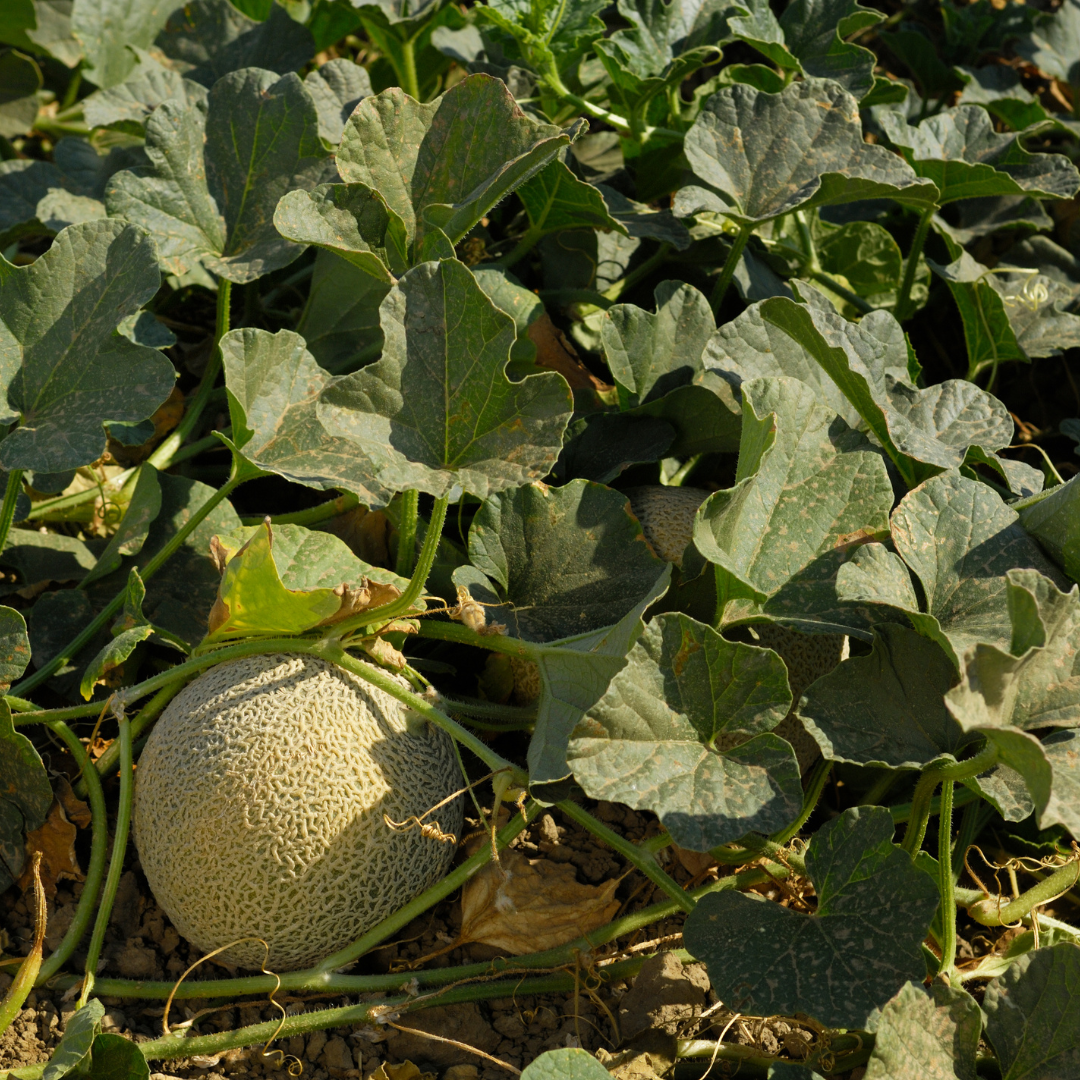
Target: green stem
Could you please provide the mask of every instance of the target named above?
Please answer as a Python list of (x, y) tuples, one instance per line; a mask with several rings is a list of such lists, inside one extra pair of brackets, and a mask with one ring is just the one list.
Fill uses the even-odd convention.
[(930, 814), (932, 797), (938, 783), (947, 780), (961, 780), (976, 776), (992, 767), (997, 762), (997, 746), (989, 741), (984, 749), (970, 759), (929, 767), (924, 771), (916, 787), (911, 806), (911, 816), (902, 845), (913, 857), (921, 848)]
[(9, 472), (3, 502), (0, 506), (0, 552), (5, 547), (10, 529), (14, 521), (17, 499), (22, 490), (23, 469), (14, 469)]
[(601, 839), (618, 852), (672, 899), (686, 913), (692, 912), (696, 905), (693, 899), (664, 871), (650, 854), (642, 852), (639, 847), (606, 826), (578, 804), (570, 800), (564, 800), (556, 805), (564, 814)]
[(602, 295), (608, 301), (615, 302), (628, 289), (635, 285), (668, 259), (671, 248), (669, 244), (662, 243), (656, 252), (633, 270), (611, 285)]
[[(171, 700), (182, 688), (184, 684), (182, 680), (176, 680), (163, 688), (144, 706), (130, 723), (130, 733), (132, 742), (140, 738), (142, 734), (157, 718)], [(95, 763), (95, 771), (100, 777), (104, 778), (117, 768), (121, 750), (120, 740), (114, 740)], [(76, 796), (84, 797), (87, 790), (87, 782), (81, 779), (74, 789)]]
[(464, 644), (491, 651), (527, 658), (533, 657), (536, 648), (518, 639), (499, 634), (481, 635), (462, 624), (424, 619), (419, 621), (418, 636), (427, 638)]
[[(913, 804), (909, 802), (888, 807), (895, 824), (901, 824), (911, 820)], [(981, 799), (978, 794), (965, 786), (959, 791), (954, 794), (954, 809), (967, 805)], [(934, 797), (930, 804), (928, 817), (936, 816), (939, 812), (940, 802), (939, 797)]]
[(919, 261), (933, 216), (938, 208), (932, 205), (926, 209), (920, 218), (910, 249), (894, 311), (894, 315), (898, 322), (904, 322), (911, 314), (908, 310), (910, 303), (910, 297)]
[(828, 274), (818, 269), (806, 270), (806, 276), (811, 280), (819, 283), (845, 300), (863, 314), (867, 314), (875, 310), (873, 305), (849, 289), (843, 286)]
[(453, 699), (440, 695), (437, 704), (448, 713), (461, 713), (469, 716), (486, 717), (522, 722), (536, 721), (537, 713), (536, 705), (514, 706), (490, 701)]
[(798, 818), (783, 830), (773, 834), (770, 839), (779, 845), (785, 845), (799, 833), (817, 806), (833, 768), (833, 762), (823, 758), (815, 765), (805, 789), (802, 809)]
[(492, 264), (505, 269), (509, 269), (522, 259), (546, 234), (546, 230), (532, 224), (519, 239), (514, 247), (509, 253)]
[(681, 487), (685, 482), (691, 473), (698, 465), (704, 455), (700, 453), (689, 457), (666, 481), (661, 475), (661, 482), (664, 486), (675, 487)]
[(812, 272), (820, 270), (816, 247), (804, 212), (797, 209), (794, 213), (794, 218), (806, 261), (806, 269)]
[(97, 701), (82, 705), (46, 710), (41, 709), (33, 703), (21, 698), (7, 696), (5, 699), (13, 711), (13, 721), (16, 727), (36, 723), (45, 723), (56, 720), (63, 721), (74, 719), (84, 719), (101, 713), (102, 701)]
[(614, 305), (613, 301), (607, 299), (603, 294), (591, 289), (537, 289), (537, 294), (545, 303), (550, 302), (568, 305), (573, 304), (586, 304), (606, 310)]
[(985, 897), (980, 892), (980, 899), (968, 909), (971, 916), (982, 925), (995, 926), (1012, 924), (1031, 914), (1035, 908), (1049, 902), (1061, 894), (1073, 888), (1080, 879), (1080, 862), (1072, 860), (1012, 901), (1002, 904), (1002, 897)]
[(952, 857), (953, 791), (954, 783), (953, 779), (944, 779), (942, 785), (939, 821), (938, 865), (939, 887), (941, 898), (940, 912), (941, 926), (940, 946), (942, 951), (937, 972), (953, 981), (956, 951), (956, 909), (954, 893), (955, 884), (953, 876)]
[(213, 350), (195, 393), (186, 405), (184, 414), (176, 428), (169, 434), (148, 458), (148, 462), (155, 468), (161, 470), (169, 467), (175, 454), (194, 431), (212, 395), (218, 375), (222, 367), (221, 338), (229, 331), (230, 323), (231, 281), (219, 277), (216, 304), (216, 314)]
[(882, 801), (898, 778), (901, 770), (886, 768), (881, 770), (881, 774), (860, 800), (858, 805), (865, 806), (882, 805)]
[(329, 646), (323, 653), (325, 658), (384, 691), (449, 734), (459, 743), (465, 746), (494, 771), (509, 771), (512, 781), (520, 786), (528, 785), (528, 774), (521, 770), (492, 750), (485, 742), (441, 711), (424, 698), (407, 689), (393, 676), (383, 669), (371, 663), (355, 659), (342, 649)]
[(396, 564), (396, 572), (400, 577), (409, 578), (412, 574), (415, 555), (419, 501), (419, 489), (411, 488), (401, 493), (400, 516)]
[(398, 72), (402, 87), (406, 93), (419, 102), (421, 98), (416, 62), (414, 39), (409, 37), (401, 42), (401, 68)]
[[(98, 632), (105, 628), (122, 608), (126, 595), (126, 590), (117, 594), (109, 604), (62, 650), (47, 663), (12, 688), (12, 693), (18, 695), (24, 694), (44, 683), (94, 639)], [(146, 565), (141, 575), (144, 582), (148, 581), (183, 544), (187, 538), (218, 505), (227, 499), (243, 479), (231, 479), (202, 505)]]
[(747, 243), (753, 232), (753, 224), (743, 224), (731, 245), (724, 266), (711, 295), (710, 302), (714, 314), (718, 313)]
[(57, 973), (78, 946), (92, 917), (105, 871), (108, 842), (108, 824), (106, 807), (101, 782), (85, 747), (72, 730), (63, 721), (52, 719), (45, 724), (62, 740), (77, 763), (84, 779), (92, 816), (91, 850), (82, 891), (73, 920), (58, 947), (43, 964), (38, 975), (38, 984), (43, 984)]
[(123, 870), (131, 816), (133, 779), (131, 724), (122, 711), (118, 716), (119, 730), (120, 788), (112, 854), (104, 889), (87, 953), (85, 976), (77, 1005), (78, 1009), (84, 1005), (93, 989), (97, 966), (109, 921), (113, 904)]
[(622, 135), (633, 137), (634, 133), (631, 123), (626, 119), (571, 92), (562, 81), (555, 67), (551, 65), (541, 78), (545, 85), (560, 98), (574, 105), (587, 116), (603, 121)]
[[(298, 512), (271, 516), (271, 524), (276, 525), (301, 525), (307, 527), (340, 515), (358, 507), (361, 503), (357, 495), (346, 493), (332, 500)], [(262, 524), (264, 517), (245, 517), (240, 520), (247, 526)]]
[(789, 850), (783, 850), (780, 844), (773, 840), (756, 834), (748, 834), (742, 841), (746, 848), (759, 857), (763, 856), (777, 863), (790, 866), (793, 871), (802, 877), (807, 877), (807, 872), (803, 856)]

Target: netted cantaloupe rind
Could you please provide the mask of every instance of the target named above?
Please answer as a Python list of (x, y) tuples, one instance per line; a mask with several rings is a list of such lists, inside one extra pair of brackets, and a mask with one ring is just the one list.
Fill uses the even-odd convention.
[[(456, 845), (421, 835), (419, 828), (395, 831), (385, 824), (384, 813), (397, 823), (420, 815), (460, 787), (460, 771), (450, 738), (417, 717), (383, 691), (319, 658), (279, 654), (250, 657), (215, 667), (184, 689), (168, 706), (148, 740), (137, 767), (133, 825), (141, 864), (156, 899), (183, 936), (205, 952), (251, 935), (268, 941), (270, 953), (254, 940), (230, 947), (222, 958), (242, 966), (282, 971), (310, 966), (349, 943), (447, 873)], [(458, 798), (426, 819), (460, 836), (463, 802)]]
[(698, 509), (710, 493), (702, 489), (651, 485), (631, 489), (626, 492), (634, 514), (639, 520), (645, 538), (659, 557), (681, 567), (684, 551), (692, 539), (695, 516)]

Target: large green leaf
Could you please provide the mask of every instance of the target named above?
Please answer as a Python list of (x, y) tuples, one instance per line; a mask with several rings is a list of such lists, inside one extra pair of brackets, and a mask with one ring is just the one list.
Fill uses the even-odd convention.
[(315, 50), (311, 33), (303, 24), (293, 19), (281, 5), (273, 4), (265, 22), (258, 22), (241, 13), (227, 0), (189, 0), (174, 9), (156, 44), (189, 78), (210, 89), (219, 79), (237, 70), (250, 67), (263, 69), (283, 75), (301, 68), (312, 56)]
[(933, 185), (917, 178), (909, 166), (885, 149), (864, 143), (856, 101), (836, 83), (810, 79), (792, 84), (779, 94), (767, 94), (741, 84), (724, 88), (707, 101), (685, 139), (685, 153), (695, 173), (713, 189), (714, 195), (701, 189), (679, 193), (683, 213), (700, 208), (718, 211), (747, 225), (765, 222), (802, 206), (829, 205), (884, 196), (915, 205), (933, 204), (937, 192)]
[[(897, 552), (919, 580), (925, 600), (925, 611), (915, 604), (915, 594), (896, 556), (873, 545), (856, 551), (837, 579), (838, 596), (850, 602), (887, 605), (903, 614), (919, 632), (936, 640), (960, 669), (959, 657), (967, 647), (981, 641), (1007, 651), (1012, 637), (1006, 571), (1028, 567), (1057, 580), (1057, 572), (1018, 523), (1016, 512), (986, 485), (946, 471), (907, 494), (892, 514), (892, 539)], [(887, 576), (880, 569), (884, 564), (894, 568)], [(884, 619), (896, 622), (896, 615), (881, 613)]]
[(1045, 549), (1074, 581), (1080, 580), (1080, 477), (1074, 477), (1069, 481), (1023, 500), (1015, 506), (1023, 526)]
[(91, 1064), (87, 1080), (149, 1080), (150, 1072), (146, 1059), (134, 1041), (119, 1034), (101, 1033), (94, 1037), (91, 1050)]
[(919, 768), (946, 755), (955, 755), (964, 740), (964, 732), (946, 709), (943, 698), (957, 680), (952, 662), (936, 643), (900, 625), (886, 623), (877, 627), (870, 655), (851, 657), (808, 687), (797, 714), (829, 759), (890, 768)]
[(549, 1050), (542, 1054), (531, 1062), (521, 1074), (523, 1080), (606, 1080), (611, 1075), (593, 1055), (579, 1048)]
[(1076, 0), (1065, 0), (1052, 15), (1043, 15), (1038, 21), (1034, 30), (1016, 43), (1016, 51), (1023, 57), (1050, 75), (1074, 86), (1080, 86), (1080, 2)]
[[(894, 317), (881, 311), (854, 325), (833, 312), (777, 297), (761, 303), (761, 319), (782, 329), (814, 358), (888, 452), (910, 487), (943, 469), (961, 467), (974, 446), (983, 457), (995, 460), (994, 453), (1011, 443), (1015, 424), (1004, 404), (967, 380), (949, 380), (921, 390), (893, 372), (899, 367), (902, 332)], [(1002, 470), (1011, 469), (1011, 463), (1001, 463)], [(891, 359), (894, 371), (885, 368)]]
[(987, 1037), (998, 1054), (1003, 1080), (1062, 1080), (1080, 1073), (1080, 953), (1073, 943), (1063, 943), (1050, 948), (1034, 950), (1019, 957), (1004, 973), (989, 983), (983, 1000)]
[(529, 241), (565, 229), (588, 227), (603, 229), (614, 229), (625, 234), (627, 227), (612, 216), (602, 193), (598, 188), (577, 178), (563, 161), (556, 159), (516, 189), (529, 219)]
[(58, 235), (51, 248), (29, 266), (17, 267), (0, 258), (0, 381), (5, 399), (7, 422), (20, 421), (0, 446), (0, 465), (56, 473), (91, 463), (101, 456), (106, 446), (105, 421), (138, 422), (150, 416), (170, 393), (175, 379), (171, 363), (158, 350), (136, 345), (115, 331), (120, 321), (137, 310), (156, 293), (159, 280), (153, 241), (142, 231), (117, 221), (101, 220), (71, 226)]
[(71, 28), (74, 35), (82, 42), (86, 60), (87, 76), (97, 87), (108, 88), (123, 82), (131, 72), (137, 61), (129, 46), (144, 49), (149, 47), (177, 5), (174, 0), (75, 0), (71, 10)]
[(31, 58), (13, 50), (2, 50), (0, 54), (0, 136), (9, 139), (26, 134), (34, 127), (39, 107), (38, 92), (42, 85), (42, 75), (37, 63)]
[(304, 85), (315, 102), (319, 117), (319, 134), (329, 142), (335, 144), (339, 143), (344, 130), (345, 123), (361, 99), (373, 93), (367, 69), (346, 58), (334, 58), (305, 76)]
[(715, 321), (707, 299), (693, 286), (675, 281), (664, 281), (655, 288), (656, 314), (651, 313), (631, 304), (617, 304), (605, 313), (601, 331), (603, 349), (618, 390), (620, 408), (627, 409), (659, 399), (674, 388), (692, 383), (702, 370), (702, 354), (715, 329)]
[(273, 225), (273, 210), (281, 196), (296, 189), (310, 190), (333, 173), (319, 133), (318, 112), (303, 84), (293, 73), (280, 78), (271, 71), (248, 68), (223, 77), (210, 90), (207, 113), (174, 98), (159, 105), (146, 122), (146, 152), (152, 163), (148, 169), (122, 172), (113, 177), (105, 196), (110, 214), (143, 226), (157, 238), (162, 267), (179, 275), (199, 264), (234, 282), (248, 282), (292, 262), (303, 249), (280, 236)]
[(184, 79), (180, 72), (164, 65), (151, 53), (140, 49), (134, 49), (138, 63), (123, 82), (94, 92), (82, 101), (84, 118), (89, 128), (113, 127), (135, 135), (142, 135), (147, 117), (158, 105), (167, 100), (190, 101), (193, 105), (206, 98), (206, 90), (200, 85)]
[(318, 489), (344, 488), (357, 494), (369, 506), (384, 506), (392, 495), (377, 479), (375, 466), (356, 445), (328, 434), (315, 413), (320, 392), (331, 383), (331, 377), (318, 366), (299, 335), (285, 329), (275, 334), (262, 330), (247, 328), (224, 335), (221, 346), (232, 421), (233, 441), (246, 458), (261, 469)]
[(743, 384), (742, 439), (735, 487), (713, 494), (699, 511), (693, 539), (702, 556), (715, 565), (725, 623), (756, 614), (764, 614), (798, 627), (846, 633), (855, 616), (836, 601), (835, 574), (848, 557), (849, 547), (887, 534), (892, 490), (883, 461), (862, 436), (819, 402), (810, 387), (792, 378), (753, 379)]
[(866, 1080), (970, 1080), (976, 1080), (975, 1061), (981, 1034), (982, 1020), (978, 1006), (968, 992), (935, 982), (928, 993), (916, 982), (909, 982), (882, 1008), (877, 1027), (874, 1048), (866, 1067)]
[(318, 399), (317, 416), (324, 428), (376, 464), (378, 482), (395, 491), (413, 487), (442, 496), (456, 484), (480, 497), (545, 476), (555, 462), (572, 409), (570, 390), (561, 376), (545, 371), (512, 384), (504, 373), (516, 332), (512, 319), (493, 305), (464, 264), (449, 259), (419, 264), (398, 281), (382, 303), (381, 320), (385, 341), (380, 361), (327, 385)]
[(753, 831), (766, 834), (779, 830), (797, 816), (802, 800), (799, 768), (792, 747), (770, 732), (787, 714), (791, 701), (784, 664), (773, 651), (727, 641), (716, 631), (684, 615), (660, 615), (647, 626), (605, 694), (576, 729), (569, 743), (568, 760), (577, 781), (589, 796), (655, 812), (680, 846), (704, 852)]
[(504, 623), (512, 636), (535, 642), (549, 642), (593, 632), (615, 624), (652, 592), (666, 565), (650, 551), (625, 495), (595, 483), (577, 479), (560, 488), (533, 483), (489, 498), (475, 514), (469, 533), (469, 555), (473, 566), (454, 573), (457, 584), (469, 585), (476, 600), (493, 605), (487, 609), (490, 622)]
[(741, 1010), (758, 1015), (805, 1013), (827, 1026), (862, 1028), (874, 1009), (882, 1007), (908, 980), (921, 981), (926, 971), (920, 948), (940, 899), (934, 879), (915, 866), (909, 855), (891, 842), (894, 829), (891, 813), (883, 807), (853, 807), (817, 830), (806, 853), (807, 870), (817, 892), (817, 911), (811, 916), (734, 891), (704, 895), (687, 920), (683, 937), (688, 951), (707, 964), (712, 988), (722, 1000), (738, 1001)]
[(435, 228), (456, 244), (484, 214), (513, 189), (543, 168), (570, 140), (570, 135), (555, 126), (534, 122), (521, 112), (504, 83), (483, 74), (465, 78), (430, 104), (420, 104), (395, 87), (363, 100), (346, 124), (337, 156), (338, 171), (348, 184), (361, 184), (378, 193), (404, 224), (409, 242), (416, 247), (411, 262), (422, 261), (426, 236)]
[(44, 1069), (43, 1080), (61, 1080), (75, 1070), (89, 1056), (98, 1026), (104, 1015), (104, 1006), (96, 997), (80, 1007), (68, 1021), (63, 1034)]
[(886, 133), (920, 177), (932, 181), (939, 191), (939, 205), (966, 198), (1029, 193), (1054, 198), (1069, 198), (1080, 188), (1080, 174), (1067, 157), (1057, 154), (1030, 154), (1021, 143), (1021, 134), (1035, 134), (1037, 128), (1028, 133), (996, 134), (989, 114), (980, 106), (970, 105), (943, 112), (924, 120), (916, 127), (910, 126), (898, 111), (882, 111), (881, 122)]
[[(8, 888), (21, 874), (25, 858), (25, 833), (41, 826), (44, 822), (53, 798), (51, 784), (41, 760), (29, 739), (15, 731), (8, 703), (4, 699), (0, 704), (0, 888)], [(1, 608), (2, 612), (16, 614), (8, 608)], [(9, 618), (6, 614), (3, 621), (8, 622)]]

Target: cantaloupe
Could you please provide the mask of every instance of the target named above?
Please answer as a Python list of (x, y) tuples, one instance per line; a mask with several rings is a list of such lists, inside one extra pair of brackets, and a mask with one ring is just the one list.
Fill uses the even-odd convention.
[[(772, 649), (784, 660), (793, 697), (792, 708), (774, 732), (791, 743), (803, 773), (820, 755), (820, 749), (795, 714), (801, 696), (812, 682), (831, 671), (849, 654), (848, 636), (832, 634), (806, 634), (775, 624), (757, 624), (752, 627), (737, 627), (724, 633), (730, 638)], [(692, 539), (694, 520), (697, 510), (709, 493), (701, 489), (657, 486), (633, 488), (627, 494), (647, 540), (661, 558), (681, 566), (683, 553)]]
[[(282, 971), (310, 966), (347, 944), (446, 874), (456, 845), (424, 834), (417, 828), (394, 830), (383, 817), (399, 823), (420, 815), (461, 787), (460, 770), (450, 739), (380, 689), (324, 661), (309, 656), (276, 654), (251, 657), (215, 666), (174, 697), (155, 727), (137, 764), (134, 803), (134, 834), (140, 861), (154, 896), (182, 936), (206, 952), (243, 938), (262, 937), (270, 951), (253, 939), (229, 947), (222, 958), (242, 966)], [(424, 820), (460, 836), (463, 802), (458, 798)]]

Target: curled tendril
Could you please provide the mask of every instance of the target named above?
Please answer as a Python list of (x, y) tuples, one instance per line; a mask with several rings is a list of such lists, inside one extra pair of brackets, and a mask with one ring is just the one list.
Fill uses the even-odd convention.
[(1033, 312), (1049, 301), (1049, 290), (1043, 281), (1038, 280), (1039, 270), (1030, 268), (1003, 267), (988, 269), (980, 276), (979, 281), (990, 274), (1001, 273), (1014, 273), (1027, 275), (1019, 292), (1001, 293), (1003, 302), (1010, 307), (1020, 305)]

